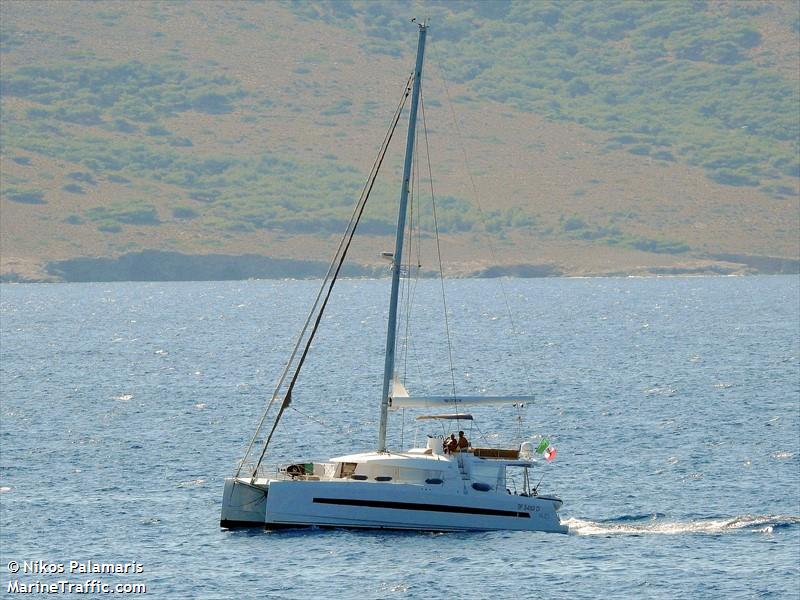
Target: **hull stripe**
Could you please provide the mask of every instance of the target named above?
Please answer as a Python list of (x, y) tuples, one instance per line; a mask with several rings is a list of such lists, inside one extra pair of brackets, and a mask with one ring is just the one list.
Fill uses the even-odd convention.
[(530, 513), (522, 512), (463, 506), (452, 506), (432, 504), (353, 499), (327, 498), (314, 498), (313, 503), (324, 504), (366, 507), (388, 509), (454, 513), (525, 518), (530, 518)]

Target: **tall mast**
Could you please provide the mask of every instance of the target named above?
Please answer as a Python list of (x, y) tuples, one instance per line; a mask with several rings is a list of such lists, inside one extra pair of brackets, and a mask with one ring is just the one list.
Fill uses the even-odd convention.
[(401, 189), (395, 248), (393, 258), (391, 296), (388, 321), (384, 376), (381, 403), (378, 442), (378, 452), (385, 452), (390, 388), (394, 371), (399, 285), (403, 252), (404, 233), (410, 182), (418, 105), (422, 75), (423, 59), (427, 27), (426, 23), (420, 23), (419, 28), (419, 37), (406, 146), (403, 177)]

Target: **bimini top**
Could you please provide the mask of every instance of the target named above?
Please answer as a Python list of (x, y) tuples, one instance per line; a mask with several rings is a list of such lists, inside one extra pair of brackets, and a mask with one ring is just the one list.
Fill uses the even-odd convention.
[[(389, 410), (397, 410), (402, 408), (445, 409), (457, 410), (462, 407), (471, 406), (498, 405), (513, 405), (533, 402), (535, 397), (531, 395), (499, 396), (411, 396), (403, 384), (395, 378), (392, 382), (389, 400)], [(448, 418), (444, 416), (431, 416), (430, 418)], [(452, 416), (451, 418), (467, 418), (460, 416)]]
[(425, 415), (417, 416), (415, 420), (430, 420), (434, 419), (439, 420), (466, 420), (470, 421), (473, 420), (473, 416), (469, 414), (444, 414), (440, 415)]

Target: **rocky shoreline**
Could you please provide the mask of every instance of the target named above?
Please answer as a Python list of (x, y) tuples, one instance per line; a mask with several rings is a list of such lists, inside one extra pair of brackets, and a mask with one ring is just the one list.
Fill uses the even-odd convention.
[[(49, 262), (36, 269), (15, 269), (15, 263), (8, 262), (0, 275), (0, 282), (11, 283), (76, 282), (240, 280), (251, 279), (312, 279), (322, 277), (330, 264), (324, 261), (277, 258), (256, 254), (234, 255), (215, 254), (195, 255), (152, 250), (126, 254), (115, 258), (83, 257)], [(534, 278), (545, 277), (596, 276), (666, 276), (800, 274), (800, 260), (775, 257), (721, 254), (696, 257), (671, 266), (639, 266), (632, 268), (582, 272), (555, 264), (518, 264), (457, 268), (447, 274), (452, 277), (474, 277), (481, 278), (504, 277)], [(372, 278), (388, 276), (388, 266), (384, 264), (374, 265), (346, 264), (342, 271), (342, 276)], [(422, 273), (428, 277), (434, 273)]]

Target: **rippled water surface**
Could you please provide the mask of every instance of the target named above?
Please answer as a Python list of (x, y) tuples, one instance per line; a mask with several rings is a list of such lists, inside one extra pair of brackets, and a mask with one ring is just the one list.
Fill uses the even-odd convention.
[[(546, 435), (558, 449), (557, 459), (540, 471), (542, 491), (563, 497), (562, 517), (572, 531), (566, 536), (519, 532), (432, 534), (343, 531), (229, 532), (218, 527), (223, 478), (232, 473), (316, 292), (317, 282), (140, 283), (0, 286), (2, 405), (0, 434), (0, 583), (5, 594), (9, 582), (84, 581), (85, 575), (10, 574), (8, 561), (137, 561), (143, 574), (93, 576), (109, 583), (146, 582), (147, 597), (262, 598), (539, 598), (543, 597), (798, 598), (800, 585), (800, 287), (797, 276), (737, 278), (466, 280), (446, 281), (453, 348), (452, 378), (436, 281), (421, 281), (415, 292), (410, 351), (399, 362), (413, 392), (447, 393), (454, 382), (460, 393), (535, 393), (538, 401), (524, 409), (521, 423), (514, 408), (477, 411), (471, 439), (499, 445)], [(318, 458), (375, 447), (388, 282), (341, 281), (279, 434), (269, 459)], [(392, 416), (391, 446), (406, 446), (437, 430)]]

